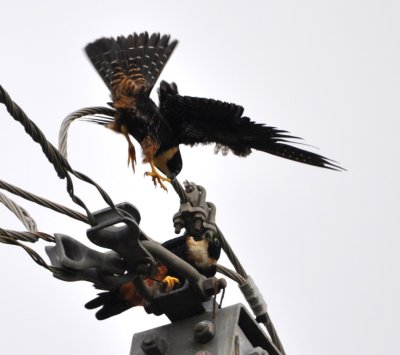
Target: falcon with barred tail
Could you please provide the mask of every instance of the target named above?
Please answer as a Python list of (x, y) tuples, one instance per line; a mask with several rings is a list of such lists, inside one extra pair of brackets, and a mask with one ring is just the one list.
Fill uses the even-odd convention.
[[(215, 143), (217, 153), (220, 149), (224, 155), (230, 150), (236, 155), (246, 157), (254, 149), (299, 162), (334, 170), (342, 170), (342, 168), (329, 159), (317, 154), (292, 146), (290, 139), (298, 139), (286, 131), (251, 121), (248, 117), (243, 115), (244, 108), (238, 105), (217, 100), (179, 95), (176, 84), (161, 81), (159, 91), (159, 107), (150, 97), (151, 91), (169, 58), (177, 44), (177, 40), (171, 41), (169, 36), (156, 33), (149, 36), (148, 32), (115, 38), (102, 38), (84, 47), (87, 55), (111, 92), (112, 106), (116, 111), (115, 117), (95, 117), (89, 119), (124, 135), (128, 142), (128, 161), (134, 169), (136, 161), (136, 152), (130, 136), (134, 137), (142, 147), (144, 162), (150, 163), (152, 171), (145, 174), (151, 176), (155, 185), (159, 183), (162, 188), (166, 189), (162, 181), (169, 181), (177, 176), (182, 168), (182, 161), (179, 149), (180, 144), (194, 145)], [(156, 168), (167, 176), (164, 177), (157, 172)]]

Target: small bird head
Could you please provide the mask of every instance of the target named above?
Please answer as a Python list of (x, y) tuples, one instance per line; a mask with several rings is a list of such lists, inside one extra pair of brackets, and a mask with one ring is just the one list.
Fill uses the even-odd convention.
[(179, 174), (182, 169), (183, 163), (182, 165), (182, 160), (179, 148), (178, 148), (172, 157), (167, 161), (167, 165), (170, 172), (170, 178), (173, 179)]
[(202, 235), (201, 239), (208, 241), (208, 252), (209, 256), (217, 260), (219, 259), (221, 250), (221, 244), (219, 239), (217, 235), (213, 230), (209, 229)]
[(166, 175), (172, 180), (179, 174), (182, 168), (182, 160), (179, 148), (178, 146), (174, 146), (167, 149), (161, 148), (157, 151), (156, 156), (155, 154), (154, 162), (157, 168)]

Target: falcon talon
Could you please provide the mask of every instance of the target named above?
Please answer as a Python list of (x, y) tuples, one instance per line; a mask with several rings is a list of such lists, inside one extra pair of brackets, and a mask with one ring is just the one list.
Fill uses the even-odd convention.
[(157, 182), (163, 190), (168, 191), (167, 187), (161, 182), (164, 181), (171, 183), (171, 179), (169, 178), (164, 177), (157, 173), (157, 172), (153, 166), (152, 167), (152, 171), (150, 172), (145, 172), (144, 176), (149, 176), (151, 177), (155, 187), (157, 187)]
[(179, 279), (175, 277), (170, 276), (166, 276), (162, 281), (165, 286), (165, 290), (168, 292), (172, 290), (176, 285), (180, 283)]

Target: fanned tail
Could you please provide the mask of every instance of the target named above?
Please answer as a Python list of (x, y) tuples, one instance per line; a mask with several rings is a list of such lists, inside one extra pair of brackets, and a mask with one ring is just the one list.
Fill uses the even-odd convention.
[(101, 38), (87, 45), (85, 50), (90, 60), (111, 92), (113, 88), (113, 82), (121, 73), (136, 82), (140, 77), (144, 78), (145, 86), (144, 91), (149, 94), (178, 42), (176, 40), (170, 41), (170, 35), (162, 35), (155, 33), (149, 36), (148, 32), (144, 32), (139, 34), (135, 33), (126, 37), (121, 36), (116, 39), (112, 38)]

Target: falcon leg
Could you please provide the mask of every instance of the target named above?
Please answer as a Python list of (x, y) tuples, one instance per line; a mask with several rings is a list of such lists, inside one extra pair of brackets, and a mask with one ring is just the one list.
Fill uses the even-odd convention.
[(135, 172), (136, 156), (135, 148), (129, 136), (129, 133), (127, 128), (126, 125), (122, 125), (121, 128), (121, 133), (123, 134), (126, 139), (128, 143), (128, 167), (131, 163), (132, 165), (133, 172)]
[(145, 176), (151, 176), (154, 184), (156, 187), (158, 182), (161, 188), (167, 191), (167, 189), (165, 185), (161, 182), (164, 181), (171, 182), (171, 179), (164, 177), (158, 173), (154, 164), (153, 161), (148, 162), (150, 163), (152, 170), (151, 172), (147, 172), (146, 171)]

